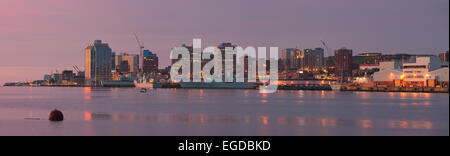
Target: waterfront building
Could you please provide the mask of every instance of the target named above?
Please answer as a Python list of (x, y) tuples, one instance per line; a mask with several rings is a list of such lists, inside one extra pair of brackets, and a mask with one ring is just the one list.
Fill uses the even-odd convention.
[(374, 73), (373, 78), (374, 81), (379, 85), (391, 86), (395, 86), (394, 83), (395, 80), (399, 80), (404, 77), (402, 77), (403, 73), (401, 68), (396, 68), (395, 62), (380, 62), (379, 71)]
[(83, 71), (79, 71), (75, 77), (74, 78), (74, 84), (77, 85), (81, 85), (85, 84), (85, 72)]
[[(237, 46), (234, 45), (230, 43), (222, 43), (217, 46), (217, 48), (221, 51), (222, 57), (222, 77), (224, 77), (226, 70), (225, 71), (225, 66), (226, 62), (233, 62), (233, 65), (236, 64), (236, 57), (235, 53), (232, 59), (226, 59), (226, 53), (225, 48), (228, 47), (236, 48)], [(184, 44), (181, 47), (187, 48), (190, 54), (190, 77), (192, 81), (193, 79), (193, 62), (193, 46), (188, 46)], [(203, 67), (211, 60), (209, 59), (202, 59), (201, 62), (201, 67), (203, 70)], [(178, 56), (178, 59), (172, 59), (171, 62), (171, 66), (180, 60), (181, 56), (182, 55)], [(233, 70), (234, 75), (236, 71), (236, 67), (234, 65)], [(182, 71), (182, 69), (180, 69), (180, 74)], [(201, 70), (200, 72), (202, 72)]]
[(440, 60), (442, 62), (447, 62), (448, 64), (449, 60), (449, 51), (447, 51), (447, 52), (439, 54)]
[(127, 67), (128, 69), (121, 68), (121, 72), (126, 73), (124, 72), (136, 74), (139, 72), (139, 55), (129, 54), (125, 53), (119, 54), (121, 55), (116, 56), (116, 63), (122, 67), (123, 65), (124, 67), (124, 62), (126, 62), (128, 67)]
[(296, 48), (289, 48), (287, 49), (283, 49), (281, 52), (281, 59), (283, 63), (284, 70), (295, 70), (295, 71), (299, 69), (300, 67), (300, 60), (304, 55), (303, 56), (303, 51)]
[(85, 50), (85, 75), (86, 83), (89, 85), (97, 85), (101, 83), (101, 81), (108, 81), (112, 79), (112, 71), (111, 67), (112, 61), (112, 51), (108, 44), (104, 42), (103, 44), (101, 40), (97, 40), (92, 43), (91, 42)]
[(52, 80), (52, 76), (47, 74), (45, 75), (44, 76), (43, 80), (47, 81), (51, 81)]
[(382, 62), (380, 65), (380, 71), (375, 73), (373, 77), (374, 81), (378, 83), (383, 83), (390, 86), (401, 87), (434, 87), (439, 86), (443, 87), (448, 86), (449, 76), (448, 66), (446, 67), (441, 63), (439, 58), (435, 56), (429, 57), (417, 57), (415, 62), (411, 63), (404, 63), (401, 68), (403, 69), (395, 68), (395, 62)]
[(151, 50), (144, 50), (143, 53), (143, 58), (144, 56), (143, 63), (143, 73), (146, 74), (156, 73), (158, 72), (159, 60), (158, 56), (150, 51)]
[(363, 71), (374, 70), (380, 69), (380, 64), (362, 64), (360, 65), (359, 66), (359, 70)]
[[(193, 46), (188, 46), (185, 44), (184, 44), (179, 47), (183, 47), (187, 49), (188, 49), (190, 56), (190, 76), (192, 79), (193, 75)], [(181, 60), (181, 55), (179, 55), (177, 59), (171, 59), (171, 66), (172, 66), (176, 63)], [(180, 74), (182, 71), (182, 69), (180, 69), (179, 72)]]
[(341, 82), (346, 82), (351, 80), (353, 76), (352, 74), (353, 64), (352, 62), (353, 50), (345, 48), (342, 48), (335, 51), (335, 63), (336, 69), (335, 74), (339, 80), (343, 81)]
[(302, 50), (300, 60), (300, 70), (304, 71), (317, 72), (324, 68), (325, 63), (324, 62), (324, 49), (320, 48), (315, 48), (317, 49), (306, 49)]
[(112, 58), (111, 63), (112, 61), (111, 65), (111, 69), (113, 70), (116, 70), (116, 64), (117, 66), (116, 61), (116, 53), (114, 52), (112, 52), (111, 60)]
[(51, 75), (53, 76), (52, 77), (53, 83), (58, 84), (60, 84), (62, 81), (62, 75), (59, 73), (55, 73)]
[(72, 70), (66, 70), (62, 72), (62, 80), (63, 84), (67, 84), (71, 82), (73, 82), (74, 78), (74, 74)]
[[(225, 81), (225, 75), (227, 74), (236, 75), (236, 61), (237, 63), (236, 56), (236, 52), (235, 54), (236, 48), (238, 46), (231, 44), (233, 43), (222, 43), (218, 45), (217, 48), (220, 49), (222, 56), (222, 73), (223, 81)], [(232, 58), (226, 58), (227, 55), (230, 55), (225, 51), (227, 47), (229, 47), (233, 49), (233, 51), (228, 53), (234, 53)], [(227, 69), (226, 64), (233, 64), (232, 70), (233, 69), (232, 73), (225, 73), (227, 72), (226, 67)], [(245, 63), (244, 72), (248, 70), (247, 66), (248, 62), (248, 57), (245, 57), (244, 60)], [(210, 61), (208, 60), (202, 60), (201, 65), (202, 63), (202, 68), (208, 62)]]
[(397, 68), (401, 69), (404, 63), (412, 63), (416, 61), (416, 56), (408, 54), (391, 54), (387, 55), (383, 55), (382, 57), (382, 61), (385, 62), (394, 62), (395, 68)]
[(130, 65), (128, 61), (126, 60), (122, 61), (121, 61), (119, 66), (116, 67), (116, 68), (118, 72), (119, 73), (123, 73), (127, 74), (125, 73), (130, 73)]
[(368, 64), (378, 64), (383, 61), (381, 53), (362, 53), (352, 57), (353, 64), (359, 64), (357, 65)]

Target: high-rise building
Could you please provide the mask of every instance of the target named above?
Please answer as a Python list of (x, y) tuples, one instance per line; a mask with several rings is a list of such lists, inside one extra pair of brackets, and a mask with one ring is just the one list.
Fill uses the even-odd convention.
[(116, 71), (122, 73), (132, 73), (137, 74), (139, 71), (139, 55), (135, 55), (124, 53), (115, 56), (115, 59)]
[(111, 66), (112, 70), (116, 70), (116, 64), (117, 66), (116, 61), (116, 54), (117, 53), (113, 52), (112, 53), (111, 60), (112, 58), (111, 62), (112, 62)]
[[(193, 46), (188, 46), (185, 44), (184, 44), (181, 46), (179, 47), (183, 47), (185, 48), (189, 51), (190, 57), (190, 74), (189, 72), (190, 78), (192, 78), (193, 72)], [(173, 65), (179, 61), (180, 61), (182, 56), (180, 54), (177, 59), (171, 59), (171, 65), (173, 68)], [(179, 72), (180, 74), (182, 71), (182, 69), (180, 69)]]
[(101, 83), (101, 81), (108, 81), (112, 79), (111, 65), (112, 63), (112, 51), (108, 44), (104, 42), (103, 44), (101, 40), (97, 40), (92, 43), (91, 42), (85, 50), (85, 75), (86, 83), (89, 85), (97, 85)]
[(300, 66), (300, 60), (303, 56), (302, 51), (298, 49), (294, 48), (289, 48), (281, 51), (281, 59), (283, 63), (284, 69), (285, 70), (298, 70)]
[[(230, 43), (222, 43), (217, 46), (217, 48), (221, 51), (222, 57), (222, 76), (224, 77), (226, 74), (226, 69), (225, 65), (227, 62), (230, 63), (232, 62), (234, 66), (236, 64), (236, 54), (234, 54), (233, 58), (229, 59), (226, 58), (227, 53), (226, 53), (225, 49), (228, 47), (235, 49), (237, 46)], [(179, 47), (182, 47), (187, 48), (190, 54), (190, 77), (192, 81), (193, 79), (194, 72), (193, 69), (194, 62), (193, 57), (193, 46), (188, 46), (184, 44), (183, 45)], [(201, 59), (201, 63), (200, 61), (201, 67), (202, 68), (212, 59)], [(178, 55), (178, 59), (173, 59), (171, 60), (171, 64), (172, 66), (177, 62), (180, 60), (181, 54), (179, 57)], [(236, 68), (237, 67), (233, 66), (233, 72), (235, 75), (236, 71)], [(181, 68), (179, 72), (181, 73)]]
[(324, 49), (320, 48), (315, 48), (317, 49), (304, 49), (302, 52), (303, 55), (300, 58), (300, 68), (301, 70), (310, 71), (319, 71), (323, 68), (324, 68), (325, 63), (324, 62)]
[[(194, 51), (193, 46), (188, 46), (185, 44), (181, 45), (183, 46), (179, 46), (185, 48), (189, 51), (190, 57), (190, 76), (191, 80), (193, 80), (194, 70), (193, 71), (194, 62), (193, 58), (194, 56), (193, 49)], [(225, 69), (225, 47), (229, 47), (233, 45), (224, 43), (217, 47), (222, 51), (222, 58), (223, 64), (222, 69), (223, 67), (223, 73)], [(203, 69), (203, 67), (212, 59), (201, 59), (201, 68)], [(182, 55), (178, 56), (178, 59), (172, 59), (171, 62), (171, 66), (172, 66), (177, 62), (180, 60), (181, 56)], [(183, 71), (181, 70), (181, 68), (179, 72)], [(201, 54), (200, 57), (201, 58)]]
[(352, 61), (353, 51), (350, 49), (343, 48), (335, 51), (335, 61), (336, 69), (335, 73), (338, 79), (344, 82), (345, 82), (352, 79), (352, 65), (353, 67)]
[(128, 62), (129, 68), (129, 72), (132, 73), (138, 73), (139, 71), (139, 55), (135, 55), (127, 54), (123, 53), (125, 54), (121, 54), (121, 60), (120, 60), (121, 62), (126, 61)]
[(449, 51), (448, 51), (444, 53), (442, 53), (439, 55), (440, 57), (441, 62), (449, 62)]
[(143, 73), (146, 74), (157, 73), (158, 71), (159, 59), (157, 55), (153, 53), (149, 50), (144, 50), (143, 53), (143, 58), (144, 56), (143, 63)]
[(116, 67), (118, 70), (116, 70), (120, 73), (126, 73), (124, 74), (129, 73), (130, 73), (130, 65), (128, 61), (126, 60), (122, 61), (119, 63), (121, 64)]

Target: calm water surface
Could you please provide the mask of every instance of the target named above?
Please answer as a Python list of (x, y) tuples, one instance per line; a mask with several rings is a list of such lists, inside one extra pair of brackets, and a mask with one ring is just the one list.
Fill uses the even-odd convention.
[[(449, 94), (409, 93), (343, 92), (321, 91), (280, 91), (275, 94), (261, 94), (256, 90), (197, 90), (175, 89), (159, 89), (143, 94), (136, 89), (100, 88), (54, 88), (0, 87), (0, 135), (158, 135), (171, 136), (186, 135), (191, 136), (240, 135), (289, 135), (433, 135), (449, 135)], [(54, 123), (46, 120), (49, 113), (53, 108), (58, 108), (64, 112), (66, 121)], [(29, 120), (25, 118), (40, 118), (43, 120)]]

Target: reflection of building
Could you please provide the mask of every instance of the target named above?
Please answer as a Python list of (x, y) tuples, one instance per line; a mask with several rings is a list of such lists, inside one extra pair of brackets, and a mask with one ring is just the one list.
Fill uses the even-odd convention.
[(90, 43), (86, 49), (85, 50), (85, 73), (86, 83), (91, 84), (98, 84), (102, 81), (107, 81), (112, 79), (111, 67), (112, 61), (111, 62), (112, 55), (112, 51), (108, 44), (104, 43), (103, 44), (101, 40), (97, 40), (93, 42), (95, 43)]
[(449, 62), (449, 51), (447, 51), (447, 52), (439, 54), (440, 58), (440, 61), (443, 62)]
[(340, 81), (345, 81), (353, 79), (352, 78), (352, 69), (353, 64), (352, 63), (352, 59), (353, 51), (350, 49), (343, 48), (335, 51), (335, 63), (336, 69), (335, 73), (338, 79), (342, 80)]
[(143, 53), (144, 60), (143, 61), (143, 72), (144, 74), (157, 73), (158, 71), (158, 67), (159, 59), (157, 55), (148, 50), (144, 50)]
[(380, 71), (374, 74), (373, 79), (378, 83), (383, 82), (384, 84), (399, 87), (428, 87), (443, 86), (447, 85), (448, 88), (449, 74), (448, 67), (443, 67), (441, 61), (436, 57), (417, 57), (415, 63), (404, 63), (401, 68), (403, 69), (395, 68), (395, 62), (382, 62), (380, 65)]

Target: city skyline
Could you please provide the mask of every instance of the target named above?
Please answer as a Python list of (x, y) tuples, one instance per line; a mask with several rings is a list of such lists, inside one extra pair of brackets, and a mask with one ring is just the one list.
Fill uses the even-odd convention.
[[(116, 1), (89, 1), (90, 5), (85, 5), (88, 1), (65, 2), (50, 0), (35, 2), (19, 0), (15, 1), (7, 0), (0, 2), (0, 21), (4, 22), (0, 27), (0, 42), (3, 43), (0, 51), (3, 56), (0, 60), (0, 84), (9, 81), (22, 81), (42, 78), (43, 73), (48, 73), (54, 70), (75, 65), (83, 66), (83, 50), (86, 44), (98, 39), (109, 43), (113, 51), (137, 54), (139, 50), (132, 33), (137, 32), (145, 46), (160, 57), (160, 68), (170, 65), (169, 53), (171, 48), (185, 43), (190, 44), (193, 38), (203, 38), (206, 46), (213, 46), (223, 42), (229, 42), (241, 46), (277, 46), (281, 49), (298, 47), (302, 49), (322, 47), (320, 40), (325, 40), (332, 51), (344, 47), (352, 49), (355, 54), (366, 52), (426, 54), (437, 55), (448, 50), (449, 34), (448, 26), (449, 11), (449, 0), (434, 0), (430, 1), (416, 0), (376, 1), (357, 1), (351, 0), (316, 2), (309, 0), (300, 2), (290, 1), (277, 2), (261, 1), (234, 1), (220, 2), (194, 1), (169, 4), (163, 1), (132, 1), (136, 3)], [(79, 11), (92, 9), (101, 4), (105, 4), (96, 11)], [(180, 10), (184, 8), (190, 8), (187, 14), (172, 9)], [(93, 27), (85, 22), (99, 24)]]

